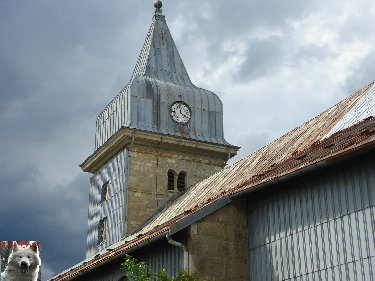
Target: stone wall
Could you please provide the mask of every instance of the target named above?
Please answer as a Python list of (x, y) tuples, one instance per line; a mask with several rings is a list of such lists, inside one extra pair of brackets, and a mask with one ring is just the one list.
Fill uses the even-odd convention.
[(187, 237), (187, 246), (189, 254), (189, 270), (196, 272), (199, 276), (204, 277), (213, 278), (217, 281), (249, 281), (248, 241), (247, 218), (246, 205), (243, 199), (238, 201), (234, 201), (228, 205), (218, 210), (190, 226)]
[(203, 180), (213, 174), (221, 170), (223, 166), (223, 159), (220, 163), (217, 159), (212, 159), (208, 156), (196, 155), (191, 152), (182, 150), (166, 150), (158, 148), (135, 146), (131, 148), (129, 165), (130, 169), (128, 195), (128, 236), (132, 233), (144, 223), (147, 218), (165, 203), (167, 199), (179, 192), (177, 190), (168, 192), (167, 174), (170, 169), (174, 170), (177, 174), (182, 171), (186, 172), (186, 186), (188, 188)]

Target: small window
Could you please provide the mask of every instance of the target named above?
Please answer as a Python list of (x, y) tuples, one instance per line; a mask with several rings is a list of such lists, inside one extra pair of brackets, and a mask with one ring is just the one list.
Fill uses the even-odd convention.
[(106, 239), (107, 231), (107, 218), (105, 217), (99, 221), (99, 235), (98, 240), (99, 244), (103, 243)]
[(183, 171), (179, 173), (177, 180), (177, 187), (178, 191), (182, 191), (185, 190), (186, 186), (186, 172), (183, 172)]
[(102, 186), (101, 201), (102, 202), (106, 201), (107, 199), (108, 201), (109, 195), (109, 181), (107, 182)]
[(168, 174), (168, 190), (174, 190), (175, 188), (175, 177), (176, 173), (173, 170), (169, 170), (167, 176)]

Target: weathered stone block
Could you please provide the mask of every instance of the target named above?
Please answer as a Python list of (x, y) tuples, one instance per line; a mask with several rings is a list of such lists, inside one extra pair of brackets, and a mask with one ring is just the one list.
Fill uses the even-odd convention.
[(246, 211), (246, 205), (241, 201), (236, 201), (210, 214), (193, 225), (188, 233), (188, 238), (187, 242), (188, 250), (192, 257), (191, 265), (193, 270), (201, 276), (206, 276), (214, 278), (218, 281), (249, 281), (248, 255), (247, 217), (243, 215)]

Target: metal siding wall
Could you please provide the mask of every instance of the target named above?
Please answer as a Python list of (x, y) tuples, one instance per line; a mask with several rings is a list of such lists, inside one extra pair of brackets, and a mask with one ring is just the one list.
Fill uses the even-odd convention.
[(375, 181), (374, 158), (369, 158), (340, 166), (328, 173), (320, 174), (303, 183), (294, 183), (281, 189), (264, 199), (251, 201), (251, 208), (249, 212), (249, 228), (251, 281), (266, 280), (325, 280), (346, 281), (361, 280), (366, 281), (375, 279), (375, 231), (374, 227), (375, 199)]
[[(91, 186), (89, 196), (88, 232), (87, 237), (87, 242), (86, 257), (92, 256), (99, 251), (121, 240), (126, 232), (127, 218), (127, 191), (126, 187), (128, 154), (127, 150), (124, 150), (115, 157), (95, 175), (91, 179)], [(107, 236), (106, 243), (98, 247), (98, 228), (99, 220), (107, 216)], [(101, 191), (103, 184), (108, 181), (110, 181), (109, 195), (109, 199), (101, 203)]]
[(145, 251), (136, 256), (140, 260), (144, 261), (148, 266), (151, 272), (156, 272), (163, 268), (164, 268), (169, 276), (176, 276), (179, 270), (183, 268), (183, 251), (181, 248), (173, 246), (167, 243), (161, 243), (156, 246), (150, 247)]
[(121, 265), (120, 265), (123, 259), (119, 259), (94, 270), (78, 279), (78, 280), (93, 281), (119, 281), (122, 276), (123, 278), (123, 273), (121, 270)]
[[(156, 272), (165, 267), (168, 276), (176, 276), (180, 268), (182, 268), (183, 258), (183, 251), (182, 249), (171, 245), (163, 240), (132, 253), (130, 254), (138, 260), (146, 263), (151, 272)], [(113, 261), (98, 268), (80, 278), (80, 280), (91, 281), (118, 281), (123, 275), (121, 268), (121, 264), (124, 258), (120, 258), (117, 260)]]
[[(180, 85), (144, 76), (142, 77), (135, 77), (131, 82), (105, 109), (99, 116), (96, 123), (95, 151), (100, 147), (123, 126), (158, 133), (181, 136), (180, 130), (184, 130), (188, 134), (188, 138), (195, 140), (206, 141), (219, 144), (228, 144), (223, 137), (223, 121), (222, 117), (223, 113), (222, 105), (218, 97), (214, 93), (196, 87), (192, 84), (186, 85)], [(190, 122), (181, 127), (170, 118), (170, 106), (176, 101), (183, 101), (188, 104), (192, 112)]]

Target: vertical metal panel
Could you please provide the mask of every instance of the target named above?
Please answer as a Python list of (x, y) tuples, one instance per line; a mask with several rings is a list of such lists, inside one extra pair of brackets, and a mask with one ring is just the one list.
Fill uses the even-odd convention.
[[(150, 272), (155, 273), (161, 269), (165, 269), (168, 276), (176, 276), (179, 270), (183, 265), (183, 251), (181, 248), (173, 246), (163, 240), (144, 248), (130, 254), (138, 260), (146, 263)], [(102, 266), (85, 275), (83, 279), (87, 281), (118, 281), (123, 276), (123, 272), (121, 270), (121, 264), (124, 258), (119, 258), (119, 259)]]
[(122, 271), (121, 270), (121, 264), (123, 260), (121, 258), (117, 260), (100, 267), (90, 272), (85, 274), (83, 277), (77, 279), (79, 280), (92, 281), (119, 281), (124, 275)]
[[(128, 154), (127, 150), (124, 150), (115, 157), (96, 174), (91, 179), (91, 185), (89, 195), (88, 228), (87, 240), (86, 257), (90, 257), (94, 255), (99, 251), (110, 245), (119, 241), (126, 232), (127, 220), (127, 191), (126, 184), (127, 176)], [(98, 228), (99, 220), (107, 216), (108, 227), (107, 228), (107, 239), (102, 245), (98, 246)], [(109, 195), (109, 199), (101, 203), (101, 198), (102, 186), (108, 181), (110, 182)]]
[(155, 273), (161, 269), (165, 269), (168, 276), (176, 276), (179, 270), (183, 268), (183, 251), (181, 248), (173, 246), (166, 242), (163, 241), (149, 247), (143, 251), (136, 253), (135, 257), (140, 260), (145, 262), (148, 266), (151, 272)]
[(375, 231), (374, 227), (375, 197), (375, 169), (373, 156), (365, 156), (355, 161), (347, 162), (322, 172), (314, 177), (306, 177), (302, 180), (291, 182), (270, 194), (259, 199), (249, 201), (249, 228), (251, 281), (266, 280), (332, 280), (336, 281), (369, 280), (375, 280)]

